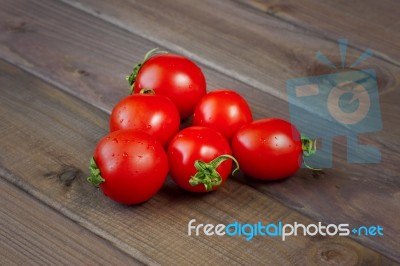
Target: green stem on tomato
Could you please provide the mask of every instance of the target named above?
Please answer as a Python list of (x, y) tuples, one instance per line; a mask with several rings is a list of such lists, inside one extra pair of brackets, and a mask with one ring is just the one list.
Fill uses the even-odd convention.
[(204, 185), (206, 190), (209, 191), (215, 186), (221, 185), (222, 179), (220, 175), (216, 170), (219, 165), (226, 160), (231, 159), (235, 163), (236, 167), (233, 171), (232, 175), (239, 170), (239, 165), (237, 161), (233, 156), (229, 155), (221, 155), (210, 162), (206, 163), (200, 160), (196, 160), (194, 165), (197, 171), (197, 172), (189, 181), (190, 185), (193, 186), (200, 184)]
[(145, 62), (150, 58), (155, 55), (160, 54), (164, 54), (168, 52), (164, 51), (160, 51), (158, 49), (160, 48), (154, 48), (146, 53), (142, 62), (137, 64), (133, 67), (132, 73), (129, 74), (131, 75), (126, 76), (126, 80), (127, 80), (130, 86), (131, 90), (131, 95), (133, 92), (133, 87), (136, 80), (137, 74), (138, 76), (139, 71)]
[(88, 182), (95, 186), (98, 186), (106, 180), (100, 175), (100, 171), (94, 159), (94, 157), (92, 157), (90, 161), (90, 167), (89, 165), (90, 175), (87, 179)]
[(315, 154), (317, 150), (317, 145), (316, 147), (317, 141), (315, 138), (314, 140), (303, 135), (301, 135), (302, 148), (303, 152), (303, 161), (304, 165), (309, 169), (316, 171), (319, 171), (323, 169), (318, 168), (314, 168), (309, 166), (306, 162), (305, 158), (304, 157), (309, 157)]

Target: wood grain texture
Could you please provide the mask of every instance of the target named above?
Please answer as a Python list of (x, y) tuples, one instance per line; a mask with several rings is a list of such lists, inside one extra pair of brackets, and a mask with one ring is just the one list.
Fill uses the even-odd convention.
[(381, 58), (399, 66), (400, 64), (400, 33), (398, 29), (400, 25), (399, 11), (400, 7), (400, 1), (392, 0), (375, 1), (371, 0), (357, 1), (329, 1), (307, 0), (298, 1), (292, 0), (283, 2), (275, 0), (235, 0), (259, 10), (267, 15), (279, 18), (304, 28), (326, 38), (334, 40), (341, 38), (347, 38), (352, 46), (362, 51), (371, 48)]
[[(131, 4), (124, 2), (124, 8), (117, 8), (119, 2), (112, 6), (105, 2), (85, 0), (73, 5), (95, 16), (91, 16), (55, 1), (41, 1), (34, 4), (28, 1), (3, 1), (1, 12), (0, 56), (5, 59), (94, 105), (108, 112), (116, 102), (126, 94), (124, 75), (130, 70), (132, 63), (140, 60), (147, 50), (161, 44), (168, 50), (184, 53), (201, 62), (210, 88), (225, 87), (237, 90), (249, 101), (256, 118), (274, 115), (288, 119), (287, 103), (284, 98), (284, 83), (287, 78), (328, 73), (330, 70), (312, 60), (317, 49), (329, 55), (336, 62), (340, 61), (335, 43), (274, 18), (268, 18), (225, 1), (205, 5), (150, 1)], [(376, 146), (382, 151), (382, 163), (378, 165), (348, 165), (345, 160), (346, 141), (342, 138), (336, 139), (334, 168), (315, 175), (303, 169), (292, 178), (280, 183), (257, 183), (244, 178), (240, 180), (308, 216), (329, 223), (340, 223), (347, 222), (355, 226), (366, 222), (370, 225), (379, 224), (388, 232), (384, 238), (355, 238), (359, 241), (399, 261), (400, 243), (395, 239), (399, 235), (398, 226), (400, 217), (391, 215), (399, 211), (400, 166), (396, 163), (398, 159), (400, 129), (395, 123), (400, 119), (398, 86), (399, 82), (399, 71), (397, 67), (382, 61), (378, 58), (372, 58), (361, 67), (373, 67), (377, 69), (384, 127), (383, 131), (363, 136), (363, 140)], [(361, 53), (356, 49), (350, 49), (347, 54), (354, 59)], [(69, 121), (70, 126), (75, 126), (74, 121)], [(231, 13), (221, 12), (226, 9)]]
[[(286, 80), (290, 78), (308, 76), (329, 72), (329, 68), (315, 60), (315, 53), (321, 49), (336, 65), (340, 65), (340, 55), (336, 40), (328, 40), (323, 36), (291, 23), (287, 23), (280, 19), (265, 15), (250, 8), (243, 8), (242, 4), (226, 0), (216, 2), (211, 0), (202, 2), (181, 0), (177, 1), (130, 1), (118, 0), (112, 4), (107, 1), (85, 0), (81, 1), (69, 0), (63, 1), (116, 25), (157, 44), (191, 57), (197, 61), (279, 98), (286, 100), (285, 85)], [(398, 83), (399, 68), (390, 64), (383, 62), (377, 58), (372, 58), (359, 67), (366, 68), (371, 67), (378, 68), (379, 74), (386, 84), (380, 87), (382, 91), (395, 88)], [(347, 60), (353, 62), (359, 57), (362, 51), (355, 49), (347, 49)], [(369, 47), (375, 50), (379, 50), (374, 47)]]
[(7, 182), (0, 176), (0, 264), (3, 265), (141, 265), (140, 263), (102, 239), (40, 202), (35, 198)]
[[(111, 242), (117, 247), (138, 260), (147, 264), (182, 265), (237, 265), (241, 264), (254, 265), (266, 264), (275, 265), (330, 265), (334, 263), (345, 265), (365, 265), (392, 264), (391, 260), (347, 238), (341, 237), (293, 237), (284, 242), (275, 237), (256, 237), (251, 241), (247, 241), (242, 237), (227, 237), (187, 236), (187, 223), (194, 218), (200, 223), (227, 224), (234, 221), (253, 223), (259, 221), (281, 221), (285, 223), (298, 223), (310, 224), (311, 220), (273, 200), (269, 197), (233, 179), (217, 192), (204, 195), (196, 195), (185, 193), (179, 189), (169, 180), (154, 198), (139, 206), (129, 207), (116, 204), (102, 195), (101, 191), (89, 185), (86, 181), (88, 160), (97, 140), (107, 132), (107, 115), (99, 110), (6, 63), (0, 61), (1, 74), (0, 79), (0, 134), (5, 137), (0, 139), (2, 150), (0, 157), (0, 175), (6, 179), (96, 234)], [(23, 84), (30, 84), (29, 88)]]

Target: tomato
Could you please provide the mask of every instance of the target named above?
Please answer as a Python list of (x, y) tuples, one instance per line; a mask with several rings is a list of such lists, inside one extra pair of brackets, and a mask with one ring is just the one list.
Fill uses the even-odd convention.
[(142, 130), (160, 141), (166, 148), (168, 143), (179, 130), (180, 122), (179, 112), (171, 100), (162, 95), (142, 94), (134, 94), (122, 99), (113, 109), (110, 118), (110, 131), (114, 131), (122, 129), (138, 129)]
[(240, 165), (242, 172), (247, 175), (256, 179), (275, 180), (285, 178), (294, 174), (300, 167), (302, 163), (302, 143), (300, 134), (294, 125), (284, 120), (273, 118), (255, 121), (242, 127), (235, 135), (232, 140), (232, 147), (233, 153)]
[(160, 94), (166, 96), (172, 100), (177, 107), (179, 111), (181, 119), (185, 119), (192, 115), (197, 104), (206, 93), (206, 83), (205, 78), (200, 68), (193, 62), (187, 58), (179, 55), (162, 53), (152, 50), (145, 56), (144, 63), (135, 66), (134, 71), (128, 79), (133, 88), (134, 93), (138, 93), (143, 89), (152, 89), (156, 94)]
[(168, 151), (168, 155), (170, 170), (170, 174), (173, 180), (183, 189), (194, 192), (204, 192), (214, 190), (223, 185), (227, 179), (231, 171), (232, 163), (231, 150), (229, 145), (225, 138), (218, 132), (210, 128), (202, 127), (189, 127), (179, 132), (172, 140), (169, 145)]
[(112, 132), (100, 140), (95, 149), (94, 154), (90, 166), (91, 176), (87, 178), (89, 182), (95, 185), (99, 185), (105, 195), (117, 202), (125, 204), (136, 204), (144, 202), (148, 200), (159, 191), (165, 181), (168, 171), (168, 158), (161, 144), (148, 134), (138, 130), (125, 129)]
[(202, 98), (195, 110), (193, 120), (193, 126), (204, 126), (212, 128), (218, 131), (230, 141), (233, 135), (244, 125), (249, 123), (253, 120), (251, 111), (245, 99), (234, 91), (224, 89), (220, 90), (212, 91)]

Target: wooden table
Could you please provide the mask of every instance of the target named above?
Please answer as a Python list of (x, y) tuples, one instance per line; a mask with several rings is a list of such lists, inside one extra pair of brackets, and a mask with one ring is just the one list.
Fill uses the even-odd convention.
[[(0, 198), (0, 265), (120, 265), (143, 264), (184, 265), (394, 265), (400, 263), (400, 144), (400, 36), (399, 1), (391, 0), (375, 1), (336, 1), (218, 0), (133, 1), (73, 0), (56, 1), (0, 0)], [(224, 87), (238, 91), (248, 100), (256, 119), (273, 116), (290, 119), (285, 83), (287, 79), (333, 73), (332, 69), (315, 59), (315, 54), (320, 50), (337, 66), (341, 61), (337, 42), (339, 38), (348, 38), (346, 62), (353, 62), (369, 47), (375, 54), (355, 69), (372, 68), (376, 70), (383, 127), (381, 131), (364, 134), (360, 140), (375, 146), (382, 152), (381, 162), (377, 164), (351, 164), (346, 161), (346, 138), (335, 138), (333, 167), (317, 173), (304, 169), (283, 182), (255, 182), (242, 176), (234, 177), (220, 190), (206, 195), (194, 195), (181, 191), (170, 179), (153, 199), (139, 206), (121, 206), (104, 197), (100, 191), (86, 182), (89, 159), (98, 140), (107, 133), (109, 114), (114, 104), (129, 93), (124, 77), (149, 49), (156, 47), (187, 56), (199, 64), (205, 73), (209, 90)], [(243, 223), (313, 223), (334, 224), (347, 223), (351, 226), (382, 226), (384, 236), (293, 236), (284, 241), (277, 237), (258, 236), (247, 242), (244, 237), (188, 236), (188, 222), (195, 218), (197, 223), (228, 224), (237, 221)]]

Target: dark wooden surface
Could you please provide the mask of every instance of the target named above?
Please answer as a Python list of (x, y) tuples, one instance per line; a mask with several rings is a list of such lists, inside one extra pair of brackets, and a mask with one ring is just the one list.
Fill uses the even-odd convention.
[[(387, 265), (400, 263), (400, 215), (400, 168), (399, 164), (400, 102), (399, 34), (396, 26), (400, 23), (395, 13), (398, 2), (388, 0), (378, 6), (373, 1), (353, 2), (342, 12), (344, 2), (290, 1), (283, 5), (273, 1), (106, 1), (80, 0), (50, 1), (0, 0), (0, 140), (1, 222), (1, 264), (20, 264), (29, 260), (36, 264), (133, 264), (137, 263), (154, 264), (347, 265)], [(241, 93), (249, 102), (256, 118), (271, 116), (289, 118), (288, 105), (285, 93), (285, 83), (288, 78), (329, 73), (329, 69), (315, 60), (315, 54), (319, 49), (336, 63), (341, 62), (336, 40), (339, 36), (349, 38), (348, 60), (354, 61), (367, 47), (373, 49), (375, 56), (367, 60), (360, 68), (372, 67), (377, 70), (383, 126), (382, 131), (365, 136), (366, 141), (378, 146), (382, 153), (382, 163), (374, 165), (349, 165), (345, 159), (345, 140), (339, 137), (334, 143), (334, 167), (316, 175), (304, 169), (284, 182), (275, 183), (255, 182), (239, 177), (233, 178), (220, 190), (209, 195), (197, 196), (182, 192), (169, 180), (156, 197), (142, 206), (128, 207), (115, 204), (85, 182), (88, 161), (96, 143), (107, 132), (108, 114), (116, 102), (127, 94), (128, 89), (124, 78), (135, 62), (139, 61), (147, 50), (157, 47), (188, 56), (200, 64), (206, 76), (209, 90), (221, 87), (231, 88)], [(258, 237), (248, 242), (241, 238), (187, 237), (187, 222), (193, 218), (206, 223), (252, 222), (263, 221), (345, 223), (356, 225), (382, 225), (385, 231), (384, 237), (294, 237), (285, 242), (272, 238)], [(334, 17), (323, 16), (330, 11)]]
[(135, 264), (140, 265), (139, 261), (118, 249), (112, 243), (101, 238), (92, 232), (84, 228), (53, 209), (25, 191), (18, 188), (5, 180), (4, 175), (0, 180), (1, 215), (0, 226), (2, 226), (0, 247), (1, 251), (0, 265), (31, 265), (35, 263), (43, 265), (56, 265), (60, 264), (69, 265), (131, 265)]

